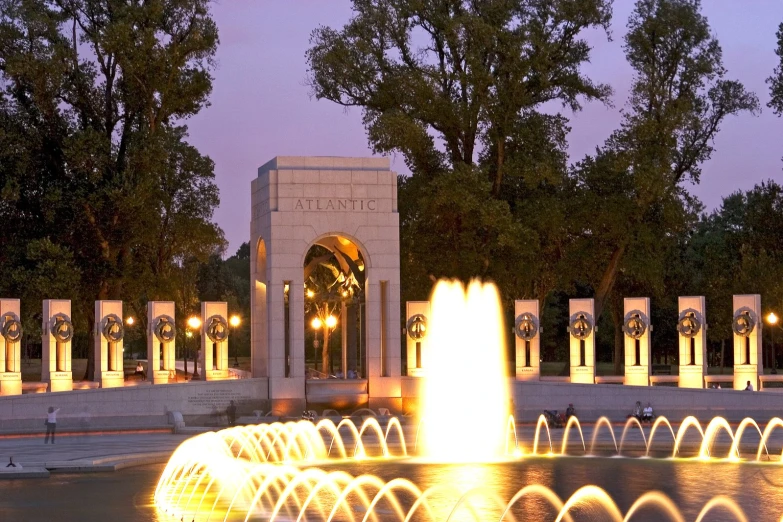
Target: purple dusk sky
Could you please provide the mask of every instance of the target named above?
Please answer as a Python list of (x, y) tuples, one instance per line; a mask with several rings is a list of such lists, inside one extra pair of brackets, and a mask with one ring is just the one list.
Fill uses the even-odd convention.
[[(304, 56), (312, 29), (320, 25), (341, 28), (351, 16), (350, 0), (300, 0), (288, 1), (220, 0), (213, 5), (213, 15), (221, 33), (211, 106), (188, 122), (191, 142), (215, 161), (221, 204), (214, 215), (230, 243), (227, 255), (232, 255), (249, 236), (250, 202), (249, 185), (258, 167), (276, 155), (370, 156), (359, 109), (346, 110), (330, 102), (310, 99), (305, 85), (306, 67)], [(764, 107), (761, 116), (744, 115), (726, 120), (715, 144), (716, 152), (704, 168), (700, 184), (692, 189), (710, 211), (720, 205), (721, 198), (737, 190), (746, 190), (767, 179), (781, 180), (783, 119), (778, 118), (765, 106), (770, 97), (765, 81), (777, 63), (775, 29), (783, 19), (783, 3), (778, 0), (705, 0), (702, 8), (723, 48), (727, 77), (742, 81), (748, 89), (755, 91)], [(592, 60), (584, 69), (594, 80), (610, 84), (615, 92), (613, 109), (596, 103), (586, 105), (580, 113), (566, 114), (570, 119), (569, 151), (572, 162), (593, 151), (617, 127), (631, 81), (631, 71), (622, 54), (622, 38), (634, 3), (630, 0), (615, 0), (611, 43), (598, 33), (587, 35), (593, 45)], [(392, 170), (407, 171), (401, 157), (391, 157)]]

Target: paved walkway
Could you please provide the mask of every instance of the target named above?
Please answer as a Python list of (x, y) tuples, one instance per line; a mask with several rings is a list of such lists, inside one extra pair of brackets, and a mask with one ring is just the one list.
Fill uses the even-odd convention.
[(50, 472), (81, 471), (107, 471), (119, 469), (128, 465), (165, 462), (180, 443), (192, 435), (188, 434), (145, 433), (128, 433), (126, 434), (66, 434), (57, 436), (55, 444), (44, 444), (43, 435), (35, 437), (12, 437), (0, 438), (0, 479), (9, 477), (4, 474), (12, 470), (6, 466), (12, 456), (15, 463), (21, 464), (25, 472), (36, 472), (39, 477), (43, 469)]

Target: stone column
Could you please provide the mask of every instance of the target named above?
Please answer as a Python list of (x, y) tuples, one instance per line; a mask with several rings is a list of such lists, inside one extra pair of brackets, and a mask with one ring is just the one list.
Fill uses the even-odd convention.
[(168, 384), (170, 378), (176, 379), (175, 354), (175, 341), (177, 332), (175, 322), (175, 302), (158, 302), (148, 302), (148, 343), (147, 379), (152, 380), (153, 384)]
[(42, 382), (49, 382), (49, 391), (55, 392), (62, 391), (71, 391), (73, 387), (73, 380), (71, 364), (72, 347), (71, 342), (74, 332), (71, 317), (71, 300), (43, 300), (42, 330)]
[(693, 297), (679, 297), (679, 317), (678, 321), (679, 353), (679, 387), (690, 388), (703, 388), (705, 382), (704, 378), (707, 371), (706, 344), (706, 333), (707, 325), (705, 320), (706, 314), (705, 298), (701, 296)]
[(538, 380), (540, 376), (540, 337), (541, 333), (539, 305), (539, 300), (515, 300), (515, 321), (514, 325), (516, 356), (516, 380)]
[(123, 320), (122, 301), (95, 301), (95, 321), (94, 344), (95, 361), (94, 380), (101, 383), (102, 388), (124, 387), (123, 348), (124, 327)]
[(570, 362), (570, 374), (572, 383), (595, 384), (595, 334), (594, 299), (570, 299), (569, 304)]
[(430, 315), (430, 301), (410, 301), (406, 303), (406, 320), (407, 376), (420, 377), (425, 375), (426, 371), (422, 365), (422, 360), (424, 359), (427, 348), (427, 332), (428, 322)]
[(734, 344), (734, 389), (743, 391), (746, 387), (749, 380), (755, 390), (759, 390), (759, 375), (763, 374), (762, 335), (762, 321), (760, 295), (755, 294), (751, 295), (733, 295), (733, 308), (734, 312), (732, 325)]
[(625, 373), (624, 384), (629, 385), (646, 386), (650, 385), (651, 351), (650, 333), (652, 329), (650, 322), (650, 298), (624, 298), (624, 318), (623, 329), (624, 333)]
[(0, 299), (0, 396), (9, 395), (22, 395), (21, 369), (20, 364), (21, 354), (22, 328), (20, 318), (20, 301), (16, 299)]
[(229, 327), (227, 320), (228, 315), (226, 302), (201, 302), (201, 318), (202, 322), (200, 363), (202, 368), (204, 379), (208, 381), (215, 380), (223, 380), (228, 378), (228, 349)]

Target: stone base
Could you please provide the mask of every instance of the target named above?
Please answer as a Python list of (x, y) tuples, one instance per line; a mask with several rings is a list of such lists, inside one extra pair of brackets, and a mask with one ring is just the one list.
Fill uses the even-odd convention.
[(152, 374), (148, 376), (148, 380), (151, 376), (153, 384), (168, 384), (170, 381), (170, 377), (174, 370), (158, 370), (150, 372)]
[(229, 378), (229, 374), (228, 370), (204, 370), (203, 372), (205, 381), (225, 380)]
[(679, 368), (679, 377), (678, 386), (682, 388), (704, 388), (704, 379), (705, 373), (702, 365), (681, 365)]
[(536, 366), (516, 366), (516, 379), (522, 381), (535, 381), (539, 380), (540, 376), (540, 367)]
[(570, 382), (576, 384), (595, 384), (595, 366), (570, 366)]
[(307, 410), (307, 405), (304, 398), (287, 398), (283, 399), (274, 399), (270, 400), (272, 415), (280, 417), (301, 417), (303, 411)]
[(0, 373), (0, 396), (21, 395), (22, 393), (22, 386), (21, 373)]
[(49, 391), (52, 392), (73, 391), (73, 379), (72, 372), (51, 372), (49, 375)]
[(759, 374), (757, 365), (749, 364), (743, 365), (734, 365), (734, 375), (733, 388), (736, 390), (745, 390), (748, 381), (750, 381), (755, 391), (759, 391)]
[(625, 366), (625, 375), (624, 384), (634, 386), (650, 386), (649, 366)]
[(113, 388), (120, 387), (124, 386), (124, 371), (105, 371), (101, 373), (100, 384), (101, 388)]
[(376, 398), (370, 397), (368, 404), (369, 408), (373, 410), (377, 413), (379, 413), (380, 408), (387, 408), (394, 415), (400, 415), (403, 411), (403, 399), (400, 397), (397, 398), (393, 397), (380, 397)]

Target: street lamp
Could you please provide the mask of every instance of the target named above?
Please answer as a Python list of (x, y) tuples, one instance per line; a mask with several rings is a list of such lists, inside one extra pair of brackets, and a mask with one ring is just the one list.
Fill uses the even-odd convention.
[[(316, 337), (314, 340), (314, 349), (317, 350), (319, 346), (317, 338), (317, 331), (323, 328), (324, 334), (324, 348), (329, 358), (328, 361), (328, 367), (324, 364), (323, 353), (322, 354), (322, 373), (329, 374), (331, 367), (331, 355), (329, 352), (329, 339), (330, 331), (336, 327), (337, 320), (334, 316), (330, 315), (323, 319), (317, 316), (312, 319), (311, 324), (312, 328), (316, 331)], [(316, 350), (315, 356), (317, 361), (318, 355)]]
[[(132, 327), (134, 325), (135, 321), (135, 320), (132, 316), (128, 316), (125, 321), (128, 327)], [(136, 354), (132, 354), (132, 358), (134, 355)], [(124, 349), (123, 347), (123, 351), (125, 351)]]
[[(229, 324), (232, 328), (236, 328), (240, 325), (241, 321), (240, 316), (235, 314), (229, 318)], [(235, 352), (235, 367), (239, 368), (238, 357), (238, 349), (236, 346), (234, 350)]]
[(778, 317), (774, 312), (770, 312), (766, 317), (766, 319), (769, 325), (772, 326), (771, 331), (772, 354), (773, 360), (773, 366), (772, 373), (775, 374), (777, 373), (777, 365), (775, 347), (774, 332), (774, 328), (778, 322)]
[[(197, 316), (190, 316), (187, 321), (187, 326), (194, 332), (199, 330), (202, 324), (201, 319)], [(198, 378), (198, 348), (196, 348), (194, 358), (194, 365), (193, 378)], [(187, 376), (187, 356), (185, 359), (185, 373)], [(194, 335), (192, 334), (187, 337), (191, 337)]]

